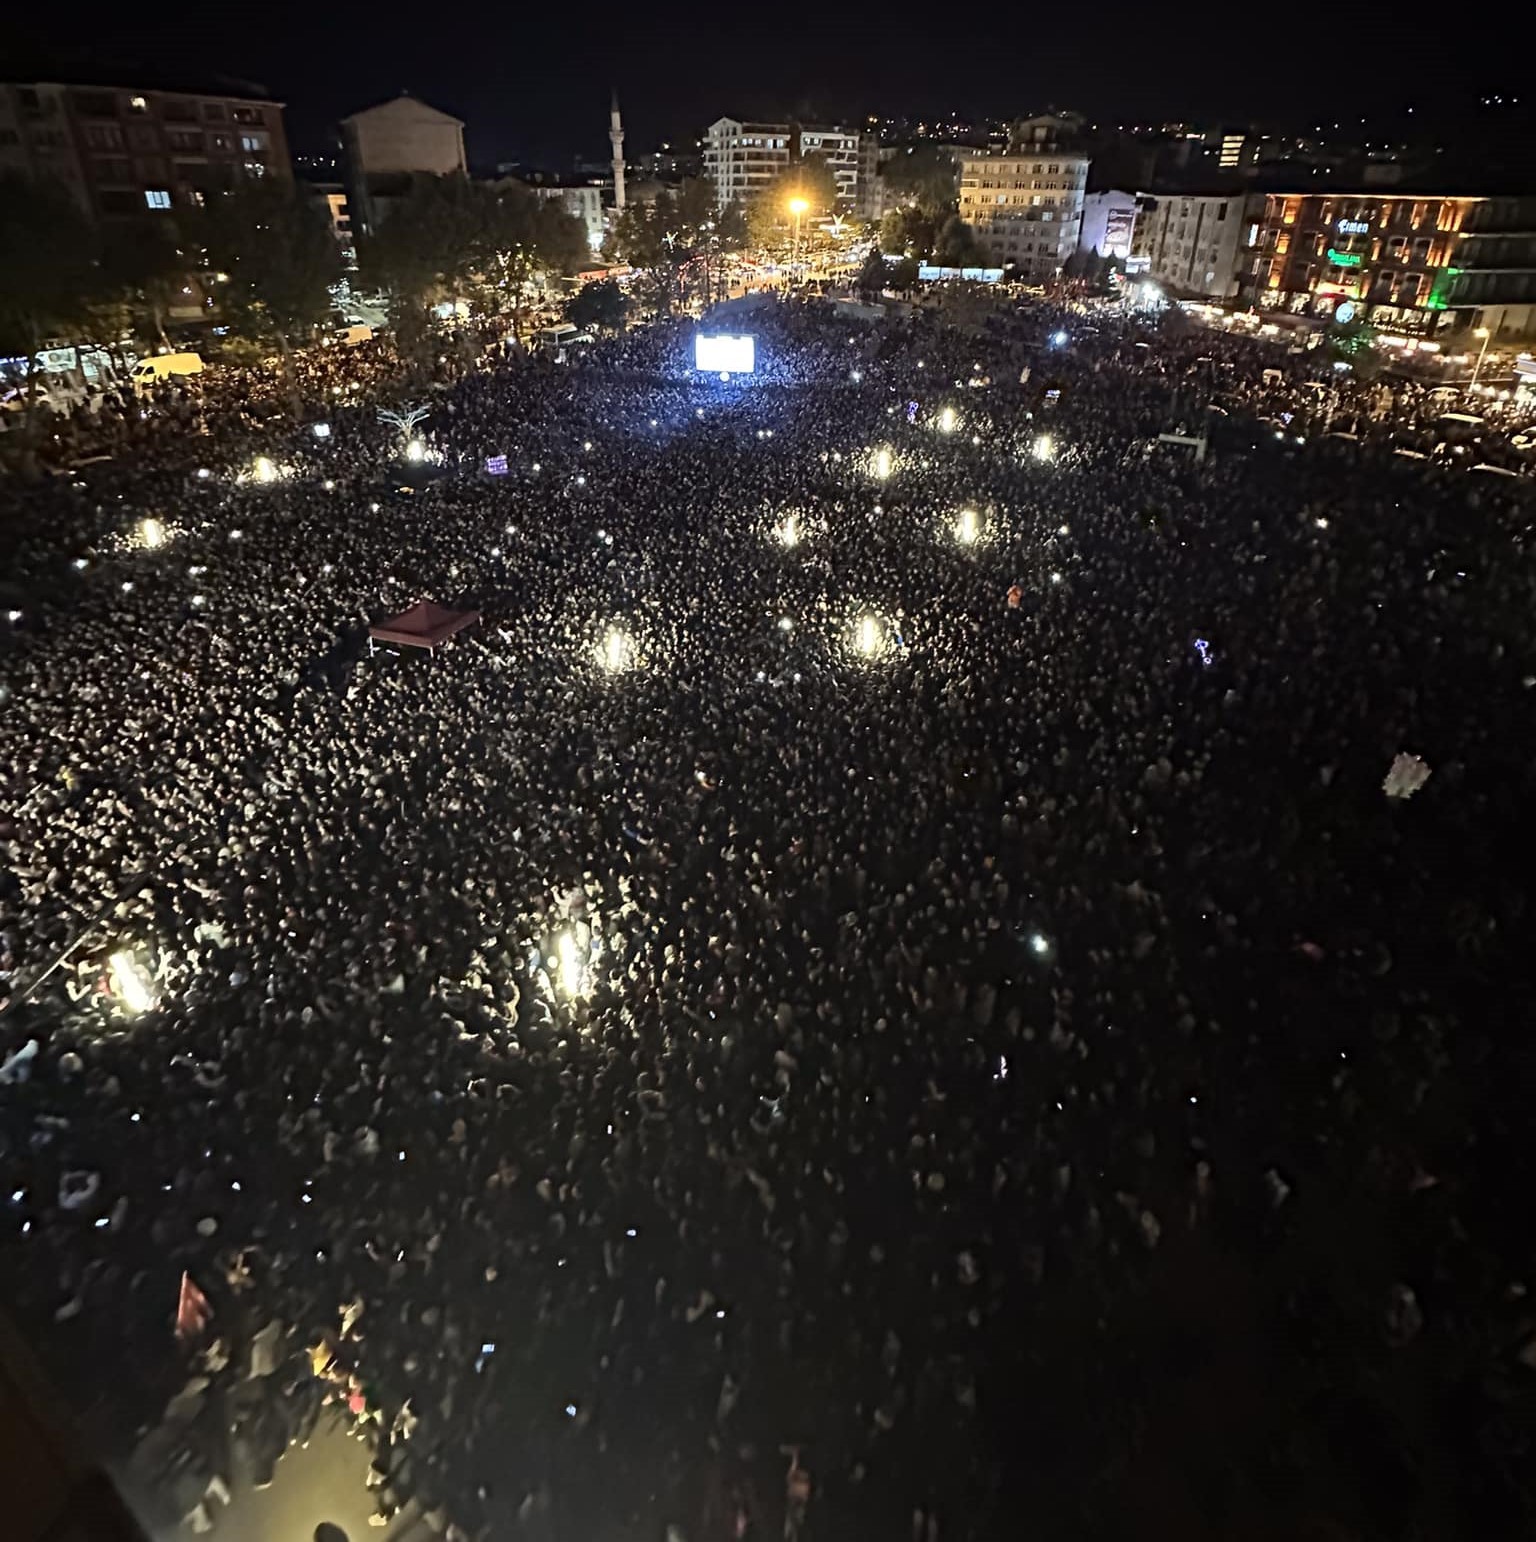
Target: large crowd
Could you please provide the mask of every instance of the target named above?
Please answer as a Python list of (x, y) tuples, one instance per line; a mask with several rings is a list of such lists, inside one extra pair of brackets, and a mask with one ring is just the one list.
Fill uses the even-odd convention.
[[(1536, 617), (1530, 484), (1267, 424), (1308, 366), (1261, 343), (1030, 300), (957, 328), (938, 310), (873, 323), (792, 301), (752, 309), (761, 373), (725, 382), (690, 372), (690, 325), (650, 325), (566, 361), (452, 351), (412, 383), (389, 354), (327, 352), (264, 402), (215, 372), (112, 406), (43, 482), (0, 487), (5, 542), (0, 915), (0, 1281), (87, 1429), (164, 1535), (196, 1534), (323, 1419), (368, 1441), (380, 1522), (405, 1510), (456, 1539), (1012, 1538), (1529, 1536), (1536, 1386), (1528, 999)], [(368, 646), (368, 627), (424, 597), (481, 618), (433, 654)], [(1421, 756), (1430, 778), (1410, 800), (1382, 789), (1395, 755)], [(377, 405), (426, 405), (415, 450)]]

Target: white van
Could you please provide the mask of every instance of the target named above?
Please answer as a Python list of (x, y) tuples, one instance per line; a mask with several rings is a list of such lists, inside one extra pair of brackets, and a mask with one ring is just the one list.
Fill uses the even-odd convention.
[(326, 341), (331, 345), (345, 347), (355, 347), (372, 341), (374, 336), (373, 327), (362, 324), (350, 324), (336, 329)]
[(175, 376), (201, 373), (205, 366), (200, 355), (194, 352), (181, 352), (149, 356), (141, 360), (134, 366), (130, 377), (135, 389), (145, 389), (162, 380)]

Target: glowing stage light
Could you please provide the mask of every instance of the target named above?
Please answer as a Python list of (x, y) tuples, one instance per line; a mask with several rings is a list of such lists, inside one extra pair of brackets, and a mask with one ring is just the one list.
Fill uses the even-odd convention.
[(872, 472), (875, 477), (882, 480), (887, 479), (891, 476), (894, 466), (893, 453), (887, 448), (882, 447), (874, 452), (872, 459)]

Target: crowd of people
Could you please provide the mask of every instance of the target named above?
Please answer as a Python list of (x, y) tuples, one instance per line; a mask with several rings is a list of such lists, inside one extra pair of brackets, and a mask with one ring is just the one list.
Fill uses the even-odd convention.
[[(0, 902), (0, 1273), (8, 1300), (155, 1526), (216, 1531), (222, 1503), (327, 1419), (368, 1441), (381, 1524), (405, 1511), (453, 1539), (1105, 1537), (1528, 1535), (1536, 1352), (1525, 1089), (1536, 1075), (1523, 1016), (1536, 655), (1530, 483), (1395, 456), (1390, 445), (1274, 433), (1261, 407), (1306, 368), (1262, 343), (1034, 301), (997, 304), (979, 328), (926, 312), (873, 322), (790, 301), (750, 309), (761, 373), (724, 382), (691, 373), (691, 326), (660, 322), (565, 361), (446, 352), (434, 380), (405, 383), (392, 356), (331, 352), (261, 413), (215, 372), (125, 407), (110, 458), (0, 492), (10, 553), (0, 744), (8, 776)], [(424, 597), (480, 618), (434, 654), (368, 646), (368, 627)], [(1207, 419), (1209, 359), (1254, 399)], [(1430, 771), (1411, 800), (1382, 789), (1400, 751)], [(414, 449), (378, 405), (428, 406)]]

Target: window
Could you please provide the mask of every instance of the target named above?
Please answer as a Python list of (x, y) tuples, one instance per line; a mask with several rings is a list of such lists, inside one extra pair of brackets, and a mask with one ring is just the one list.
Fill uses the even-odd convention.
[(85, 125), (84, 133), (87, 146), (93, 149), (109, 150), (123, 148), (123, 137), (121, 129), (116, 124), (92, 123)]
[(162, 210), (171, 208), (171, 199), (169, 191), (158, 189), (146, 189), (144, 194), (145, 205), (151, 209)]
[(129, 184), (133, 181), (130, 161), (125, 157), (95, 157), (90, 164), (94, 180), (102, 184)]
[(1228, 203), (1224, 201), (1219, 204), (1216, 217), (1218, 221), (1223, 221), (1227, 218), (1228, 210)]
[(265, 154), (268, 147), (268, 137), (264, 132), (254, 134), (241, 134), (240, 139), (240, 147), (243, 152), (253, 154)]
[(263, 163), (256, 161), (244, 161), (244, 169), (247, 176), (254, 179), (259, 179), (266, 174), (267, 168)]
[(202, 105), (202, 116), (206, 122), (224, 122), (227, 118), (226, 109), (222, 104), (209, 102)]
[(214, 132), (210, 136), (210, 146), (214, 151), (228, 153), (233, 150), (233, 139), (229, 133)]
[(184, 101), (165, 101), (160, 114), (166, 122), (191, 123), (198, 121), (195, 104)]
[(263, 121), (260, 109), (247, 106), (237, 106), (232, 109), (232, 116), (234, 121), (240, 124), (261, 125)]
[(203, 137), (201, 131), (193, 129), (173, 129), (168, 131), (167, 136), (171, 149), (185, 151), (200, 151), (203, 147)]
[(79, 92), (74, 98), (77, 109), (83, 116), (102, 117), (117, 117), (116, 100), (110, 92)]
[(131, 190), (120, 190), (110, 189), (98, 192), (98, 202), (103, 213), (129, 215), (134, 213), (139, 204), (138, 196)]

